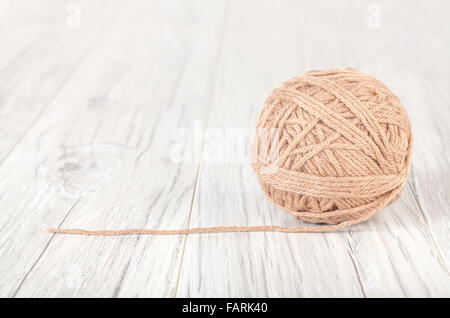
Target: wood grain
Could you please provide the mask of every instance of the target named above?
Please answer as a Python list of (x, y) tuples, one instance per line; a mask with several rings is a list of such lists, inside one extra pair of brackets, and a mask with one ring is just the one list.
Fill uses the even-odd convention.
[[(2, 26), (8, 26), (7, 30), (2, 27), (2, 37), (9, 50), (2, 50), (0, 56), (2, 71), (0, 77), (2, 82), (1, 91), (1, 126), (0, 158), (2, 175), (0, 204), (3, 210), (0, 220), (2, 229), (0, 240), (2, 260), (0, 267), (0, 294), (5, 295), (12, 295), (35, 260), (43, 250), (31, 245), (27, 248), (28, 240), (44, 247), (48, 242), (48, 236), (42, 232), (42, 225), (45, 221), (45, 211), (34, 216), (29, 213), (22, 213), (25, 205), (29, 205), (31, 211), (36, 208), (45, 209), (45, 202), (51, 199), (52, 192), (42, 192), (45, 200), (40, 199), (35, 195), (45, 189), (30, 189), (29, 182), (33, 183), (38, 162), (35, 167), (29, 165), (30, 158), (36, 158), (41, 145), (37, 143), (31, 148), (23, 148), (20, 155), (12, 156), (12, 154), (49, 105), (84, 58), (90, 47), (114, 10), (114, 6), (105, 6), (99, 3), (86, 7), (83, 14), (86, 18), (85, 27), (92, 31), (88, 34), (77, 33), (67, 27), (66, 23), (65, 6), (57, 5), (47, 0), (40, 6), (32, 5), (28, 2), (18, 3), (7, 2), (7, 12), (3, 15)], [(53, 156), (49, 151), (44, 157)], [(34, 233), (41, 233), (37, 238)]]
[[(156, 3), (152, 6), (120, 8), (111, 16), (114, 20), (79, 68), (2, 168), (9, 190), (4, 192), (4, 204), (10, 203), (22, 188), (34, 199), (25, 201), (5, 221), (12, 223), (5, 236), (6, 256), (17, 264), (18, 270), (11, 270), (11, 264), (6, 264), (4, 282), (8, 281), (6, 295), (29, 296), (120, 296), (123, 289), (127, 295), (172, 295), (183, 237), (158, 238), (150, 237), (134, 237), (93, 240), (52, 236), (44, 231), (45, 226), (116, 227), (128, 226), (143, 227), (186, 227), (196, 172), (192, 167), (173, 164), (170, 159), (171, 132), (179, 126), (185, 126), (207, 113), (203, 109), (208, 103), (209, 74), (215, 71), (215, 57), (219, 42), (216, 38), (220, 25), (214, 6), (201, 3), (194, 7), (175, 7), (168, 13)], [(187, 30), (177, 25), (181, 13), (181, 18), (197, 23), (193, 29)], [(147, 280), (142, 280), (140, 262), (155, 269), (147, 272)], [(151, 27), (159, 31), (151, 38), (138, 31)], [(16, 185), (7, 174), (19, 168)], [(18, 250), (30, 254), (23, 261)], [(203, 30), (204, 37), (199, 39), (197, 30)], [(33, 153), (34, 159), (29, 161), (27, 153)], [(160, 38), (162, 32), (167, 32), (170, 36)], [(149, 16), (138, 12), (153, 12)], [(185, 101), (187, 94), (191, 100)]]
[[(449, 170), (450, 153), (447, 142), (450, 98), (447, 88), (450, 78), (448, 30), (444, 25), (450, 8), (446, 1), (435, 1), (432, 7), (424, 1), (307, 1), (220, 1), (111, 1), (41, 2), (8, 0), (7, 10), (0, 17), (0, 63), (0, 253), (0, 297), (146, 297), (150, 296), (207, 297), (287, 297), (433, 297), (450, 296), (450, 263)], [(246, 156), (256, 117), (270, 91), (281, 82), (307, 70), (349, 65), (380, 78), (399, 96), (409, 114), (414, 134), (413, 162), (411, 175), (401, 198), (368, 222), (338, 232), (319, 234), (242, 233), (168, 236), (86, 237), (48, 234), (45, 226), (98, 229), (151, 228), (164, 229), (224, 225), (301, 225), (293, 217), (271, 205), (264, 197)], [(78, 5), (81, 13), (79, 29), (68, 26), (68, 5)]]

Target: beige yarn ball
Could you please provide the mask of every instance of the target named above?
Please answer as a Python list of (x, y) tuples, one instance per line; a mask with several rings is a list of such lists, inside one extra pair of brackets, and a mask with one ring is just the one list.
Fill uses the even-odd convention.
[(330, 231), (355, 224), (368, 219), (399, 197), (407, 179), (411, 158), (412, 138), (409, 120), (397, 97), (382, 83), (374, 78), (348, 68), (309, 72), (284, 83), (268, 97), (258, 118), (256, 138), (252, 148), (253, 166), (266, 197), (277, 206), (307, 222), (327, 224), (320, 226), (286, 227), (275, 225), (245, 226), (223, 226), (177, 229), (173, 230), (141, 229), (109, 230), (59, 229), (47, 228), (50, 233), (91, 235), (132, 235), (137, 234), (170, 235), (225, 232), (257, 232), (266, 231), (292, 233)]
[(308, 222), (329, 224), (334, 226), (323, 226), (324, 231), (358, 223), (368, 219), (399, 197), (407, 179), (411, 158), (412, 138), (409, 120), (399, 100), (383, 83), (368, 75), (347, 68), (308, 72), (285, 82), (268, 97), (257, 121), (257, 132), (253, 148), (254, 159), (253, 166), (266, 197), (278, 207)]

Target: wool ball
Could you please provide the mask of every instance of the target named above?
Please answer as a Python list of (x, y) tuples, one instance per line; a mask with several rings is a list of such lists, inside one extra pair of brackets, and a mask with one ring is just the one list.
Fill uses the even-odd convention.
[(349, 68), (308, 72), (285, 82), (268, 97), (257, 120), (256, 136), (253, 145), (253, 166), (265, 195), (273, 204), (307, 222), (337, 225), (342, 227), (358, 223), (368, 219), (399, 197), (407, 179), (411, 159), (412, 137), (409, 119), (398, 98), (379, 80)]

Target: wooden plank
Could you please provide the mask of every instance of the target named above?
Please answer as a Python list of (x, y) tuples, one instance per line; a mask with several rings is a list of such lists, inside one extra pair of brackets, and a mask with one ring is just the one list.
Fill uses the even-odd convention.
[[(450, 9), (447, 2), (439, 1), (432, 7), (427, 6), (425, 2), (421, 2), (421, 6), (414, 6), (406, 23), (399, 25), (403, 34), (413, 32), (417, 35), (413, 42), (421, 45), (415, 45), (408, 51), (408, 59), (412, 60), (408, 66), (391, 73), (392, 85), (398, 92), (406, 107), (410, 117), (414, 137), (413, 144), (413, 155), (411, 176), (409, 184), (415, 198), (417, 206), (422, 213), (448, 274), (450, 263), (450, 248), (448, 242), (450, 238), (450, 219), (449, 214), (450, 194), (450, 173), (449, 169), (450, 155), (447, 138), (450, 132), (448, 122), (450, 118), (449, 106), (450, 102), (450, 96), (448, 92), (448, 85), (450, 81), (450, 63), (448, 57), (450, 53), (449, 39), (450, 29), (442, 26), (442, 22), (448, 14)], [(427, 22), (425, 28), (413, 22), (418, 19), (422, 19)]]
[[(391, 296), (450, 296), (450, 279), (411, 192), (407, 186), (401, 199), (367, 222), (336, 233), (290, 235), (275, 233), (192, 235), (188, 236), (177, 296), (199, 297), (268, 296), (346, 296), (370, 297)], [(337, 19), (340, 15), (357, 16), (363, 6), (307, 6), (264, 7), (255, 2), (245, 2), (247, 7), (243, 8), (236, 1), (231, 6), (232, 27), (225, 38), (224, 50), (229, 53), (223, 57), (219, 82), (214, 97), (209, 128), (254, 127), (257, 114), (267, 94), (282, 81), (310, 69), (322, 68), (332, 61), (334, 65), (349, 65), (377, 76), (375, 68), (385, 63), (383, 70), (395, 68), (383, 48), (392, 30), (386, 28), (374, 36), (371, 29), (364, 27), (365, 19)], [(190, 225), (191, 227), (222, 225), (259, 225), (274, 224), (296, 226), (292, 217), (269, 204), (258, 187), (256, 177), (248, 164), (225, 165), (202, 163)], [(373, 37), (381, 44), (377, 52), (362, 51), (361, 45)], [(373, 67), (366, 69), (358, 62), (375, 54), (378, 59)], [(387, 15), (400, 10), (402, 5), (386, 5)], [(331, 16), (334, 28), (323, 29), (326, 18)], [(334, 55), (329, 52), (348, 52), (348, 55)], [(314, 22), (307, 18), (311, 14), (319, 20)]]
[[(111, 3), (106, 6), (102, 3), (91, 3), (87, 1), (83, 8), (83, 21), (80, 28), (84, 33), (68, 27), (67, 22), (66, 5), (56, 5), (51, 1), (43, 2), (41, 6), (32, 5), (28, 2), (8, 2), (2, 23), (9, 27), (1, 31), (2, 41), (8, 49), (0, 52), (0, 68), (1, 93), (0, 158), (2, 174), (0, 204), (3, 209), (0, 219), (1, 234), (0, 239), (0, 295), (11, 296), (17, 288), (26, 272), (37, 258), (48, 241), (48, 236), (42, 233), (43, 216), (48, 212), (41, 204), (52, 199), (52, 192), (43, 192), (45, 188), (29, 188), (30, 182), (34, 182), (35, 170), (29, 164), (34, 155), (33, 149), (39, 149), (43, 146), (38, 143), (29, 148), (24, 149), (13, 159), (9, 158), (27, 133), (34, 125), (84, 58), (90, 47), (117, 7), (117, 3)], [(31, 208), (41, 208), (40, 214), (34, 215), (23, 211), (26, 204)], [(35, 237), (34, 232), (42, 232), (39, 237)]]
[(408, 72), (403, 77), (411, 87), (417, 87), (409, 94), (405, 94), (404, 98), (408, 103), (412, 121), (412, 126), (415, 133), (414, 144), (414, 153), (410, 183), (418, 207), (424, 215), (425, 220), (428, 226), (448, 272), (450, 264), (450, 248), (448, 243), (450, 238), (450, 220), (449, 211), (450, 199), (449, 195), (450, 191), (450, 152), (447, 137), (450, 133), (450, 127), (444, 118), (450, 118), (449, 108), (450, 104), (450, 97), (447, 91), (447, 85), (450, 81), (450, 68), (448, 72), (440, 72), (412, 74)]
[[(449, 107), (450, 99), (447, 88), (450, 81), (450, 65), (448, 57), (450, 53), (450, 47), (448, 43), (450, 32), (449, 28), (442, 28), (442, 22), (448, 14), (449, 8), (447, 2), (439, 1), (432, 7), (427, 6), (425, 2), (420, 2), (410, 10), (408, 17), (403, 19), (396, 27), (393, 35), (401, 39), (401, 47), (409, 48), (406, 61), (399, 48), (392, 58), (392, 63), (402, 67), (391, 67), (387, 66), (378, 70), (380, 75), (389, 79), (388, 84), (398, 95), (403, 102), (410, 118), (413, 134), (413, 153), (411, 173), (409, 180), (409, 186), (414, 196), (416, 206), (422, 215), (436, 247), (443, 267), (449, 275), (450, 257), (450, 249), (447, 242), (450, 238), (450, 219), (448, 215), (450, 200), (448, 194), (450, 190), (449, 175), (450, 150), (447, 145), (446, 137), (450, 129), (447, 123), (450, 117)], [(421, 44), (411, 46), (411, 39), (401, 37), (402, 34), (415, 34), (414, 43)], [(427, 22), (425, 26), (421, 26), (414, 22), (420, 19)]]
[(0, 23), (0, 40), (3, 48), (0, 53), (0, 164), (4, 160), (20, 141), (26, 132), (36, 121), (44, 110), (48, 106), (77, 66), (91, 43), (95, 40), (104, 21), (102, 11), (107, 10), (107, 6), (99, 2), (79, 1), (79, 6), (83, 6), (79, 28), (69, 23), (72, 14), (69, 5), (62, 2), (42, 1), (39, 5), (35, 5), (35, 1), (4, 1), (2, 16)]
[[(216, 70), (216, 58), (219, 48), (223, 6), (203, 0), (192, 6), (179, 2), (168, 8), (161, 2), (143, 2), (135, 6), (126, 6), (112, 16), (113, 20), (91, 52), (38, 122), (6, 162), (0, 174), (10, 181), (0, 188), (9, 188), (2, 203), (10, 208), (14, 197), (20, 197), (23, 203), (15, 209), (10, 209), (6, 236), (16, 241), (5, 240), (9, 258), (17, 264), (8, 266), (2, 279), (6, 283), (4, 295), (29, 296), (92, 296), (103, 297), (126, 296), (167, 296), (174, 295), (183, 243), (183, 236), (163, 237), (84, 237), (54, 236), (44, 232), (45, 226), (94, 228), (163, 227), (185, 227), (187, 224), (197, 170), (195, 164), (182, 165), (171, 160), (172, 134), (179, 127), (186, 127), (196, 120), (205, 120), (210, 99), (211, 81)], [(22, 167), (17, 178), (12, 177), (10, 171)], [(17, 254), (19, 250), (23, 251), (24, 259)]]

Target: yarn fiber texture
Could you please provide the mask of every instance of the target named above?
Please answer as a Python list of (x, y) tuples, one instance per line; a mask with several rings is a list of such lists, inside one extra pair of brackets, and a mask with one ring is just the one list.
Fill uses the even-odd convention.
[(257, 121), (257, 134), (253, 145), (254, 159), (253, 166), (266, 197), (277, 206), (306, 222), (328, 224), (320, 227), (323, 232), (358, 223), (368, 219), (399, 197), (407, 179), (411, 161), (412, 137), (409, 119), (399, 100), (383, 83), (372, 77), (351, 68), (311, 71), (287, 81), (273, 91), (266, 101)]

